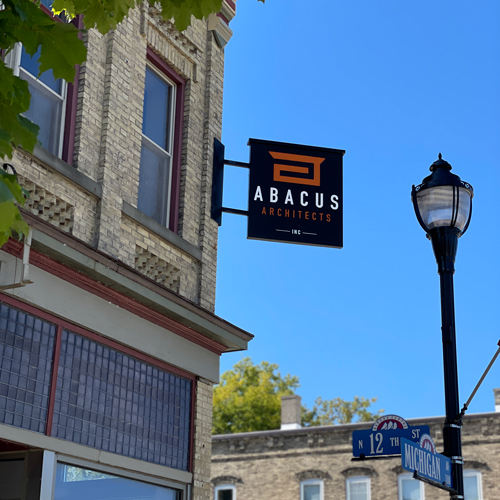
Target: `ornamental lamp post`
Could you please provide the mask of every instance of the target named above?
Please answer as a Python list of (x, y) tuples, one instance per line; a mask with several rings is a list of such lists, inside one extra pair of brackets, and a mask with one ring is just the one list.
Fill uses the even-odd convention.
[(418, 221), (431, 241), (438, 267), (440, 279), (442, 332), (446, 418), (443, 431), (444, 449), (443, 454), (451, 458), (453, 465), (453, 487), (456, 493), (450, 493), (451, 499), (464, 499), (463, 478), (463, 461), (461, 449), (461, 432), (462, 422), (459, 405), (458, 377), (456, 347), (453, 277), (458, 240), (468, 228), (472, 212), (473, 189), (471, 185), (463, 181), (456, 175), (451, 173), (451, 165), (443, 159), (440, 152), (438, 159), (430, 167), (431, 173), (420, 185), (412, 187), (412, 200)]

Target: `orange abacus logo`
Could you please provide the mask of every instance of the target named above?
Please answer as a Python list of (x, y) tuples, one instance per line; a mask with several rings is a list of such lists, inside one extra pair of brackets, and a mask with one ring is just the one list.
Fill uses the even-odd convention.
[(312, 178), (307, 178), (285, 175), (283, 175), (283, 172), (302, 174), (310, 174), (311, 166), (303, 166), (288, 165), (276, 163), (274, 165), (274, 181), (299, 184), (316, 186), (320, 186), (320, 165), (326, 158), (315, 157), (269, 151), (269, 153), (274, 159), (303, 163), (312, 164), (313, 176)]

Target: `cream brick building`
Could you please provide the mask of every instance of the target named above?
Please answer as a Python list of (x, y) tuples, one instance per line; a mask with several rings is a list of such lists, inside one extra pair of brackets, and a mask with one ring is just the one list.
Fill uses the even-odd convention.
[(217, 224), (210, 218), (213, 142), (220, 138), (223, 100), (224, 46), (231, 36), (229, 23), (236, 11), (232, 0), (225, 0), (220, 14), (194, 22), (183, 34), (146, 4), (132, 11), (127, 19), (105, 37), (90, 29), (84, 36), (89, 58), (79, 69), (73, 86), (45, 74), (36, 81), (37, 63), (19, 47), (6, 60), (30, 86), (33, 101), (27, 115), (41, 126), (40, 143), (32, 155), (18, 150), (11, 163), (30, 196), (23, 213), (32, 230), (31, 242), (9, 241), (0, 252), (0, 499), (60, 499), (155, 498), (208, 500), (211, 495), (210, 480), (212, 385), (218, 381), (220, 354), (245, 349), (252, 335), (214, 315), (217, 253)]
[[(282, 428), (277, 430), (213, 436), (212, 449), (212, 487), (215, 500), (259, 500), (266, 498), (281, 500), (446, 500), (450, 493), (412, 478), (412, 474), (402, 468), (400, 457), (358, 460), (352, 461), (352, 434), (354, 430), (369, 429), (372, 424), (355, 424), (300, 428), (300, 397), (288, 398), (282, 407)], [(495, 389), (496, 412), (465, 416), (462, 437), (464, 462), (465, 500), (498, 500), (500, 496), (500, 389)], [(407, 421), (411, 426), (428, 425), (438, 452), (443, 448), (442, 430), (445, 417), (433, 417)]]

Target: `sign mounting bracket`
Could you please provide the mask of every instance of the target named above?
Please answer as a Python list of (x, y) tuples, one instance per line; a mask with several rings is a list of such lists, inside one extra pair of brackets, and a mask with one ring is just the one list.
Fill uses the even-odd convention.
[(248, 163), (224, 159), (225, 149), (224, 145), (216, 138), (214, 138), (213, 172), (212, 193), (211, 218), (217, 222), (218, 226), (222, 226), (222, 212), (233, 214), (248, 216), (248, 210), (244, 210), (226, 207), (222, 207), (223, 195), (224, 165), (233, 166), (243, 168), (250, 168), (250, 164)]

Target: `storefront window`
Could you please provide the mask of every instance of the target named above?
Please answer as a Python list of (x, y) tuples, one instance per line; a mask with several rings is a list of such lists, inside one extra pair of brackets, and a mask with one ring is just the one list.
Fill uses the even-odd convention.
[(173, 500), (181, 500), (181, 492), (178, 490), (100, 472), (74, 466), (58, 463), (57, 465), (54, 500)]

